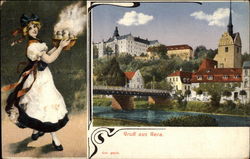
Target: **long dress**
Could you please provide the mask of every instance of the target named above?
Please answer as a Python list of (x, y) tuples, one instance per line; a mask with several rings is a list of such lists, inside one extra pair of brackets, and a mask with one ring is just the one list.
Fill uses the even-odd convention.
[(48, 66), (45, 62), (41, 61), (41, 56), (47, 52), (47, 48), (46, 44), (41, 42), (38, 40), (30, 40), (27, 49), (27, 56), (29, 59), (29, 64), (24, 70), (20, 77), (19, 82), (15, 89), (9, 96), (7, 102), (6, 110), (12, 119), (17, 119), (14, 120), (16, 125), (22, 128), (28, 127), (39, 131), (46, 132), (53, 132), (58, 130), (65, 126), (69, 119), (68, 119), (66, 106), (64, 100), (62, 96), (56, 88), (54, 84), (53, 78)]

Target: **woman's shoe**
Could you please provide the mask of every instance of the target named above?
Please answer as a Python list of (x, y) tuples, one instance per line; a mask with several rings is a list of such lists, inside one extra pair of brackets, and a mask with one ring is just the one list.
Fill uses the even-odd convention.
[(45, 134), (44, 132), (39, 132), (31, 135), (32, 140), (37, 140), (37, 139)]
[(62, 151), (63, 150), (63, 146), (60, 144), (58, 147), (55, 143), (53, 139), (52, 142), (52, 144), (54, 148), (58, 151)]

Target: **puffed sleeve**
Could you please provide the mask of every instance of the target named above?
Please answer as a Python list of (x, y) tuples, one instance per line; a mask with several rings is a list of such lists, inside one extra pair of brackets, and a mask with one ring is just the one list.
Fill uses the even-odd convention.
[(47, 52), (48, 48), (45, 43), (33, 43), (29, 45), (27, 49), (27, 55), (29, 59), (33, 61), (40, 60), (40, 58), (43, 54)]

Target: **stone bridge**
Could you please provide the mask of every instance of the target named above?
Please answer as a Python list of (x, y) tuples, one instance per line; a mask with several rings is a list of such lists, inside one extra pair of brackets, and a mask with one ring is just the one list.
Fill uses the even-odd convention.
[(167, 100), (171, 97), (169, 92), (165, 90), (152, 89), (130, 88), (120, 87), (100, 86), (94, 86), (93, 90), (93, 94), (106, 95), (111, 95), (113, 96), (112, 101), (112, 108), (122, 110), (120, 109), (126, 110), (130, 110), (134, 109), (135, 106), (134, 101), (134, 96), (148, 96), (148, 102), (151, 104), (165, 104), (170, 100)]

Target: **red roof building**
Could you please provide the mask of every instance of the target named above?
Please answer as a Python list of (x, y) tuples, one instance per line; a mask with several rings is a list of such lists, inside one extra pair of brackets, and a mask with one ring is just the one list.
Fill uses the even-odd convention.
[(205, 59), (200, 66), (197, 72), (193, 73), (192, 76), (191, 83), (199, 83), (216, 82), (242, 82), (242, 68), (217, 68), (217, 62), (213, 60)]
[(144, 88), (144, 80), (139, 70), (135, 71), (137, 72), (124, 72), (125, 75), (127, 79), (126, 82), (127, 80), (126, 84), (126, 87), (131, 88)]
[(192, 50), (194, 49), (190, 46), (185, 44), (181, 45), (176, 45), (166, 46), (168, 50), (179, 50), (188, 49)]
[(176, 76), (180, 77), (182, 83), (189, 84), (191, 83), (192, 73), (190, 72), (179, 71), (175, 72), (169, 75), (168, 77), (176, 77)]
[(127, 79), (131, 80), (135, 74), (135, 72), (124, 72)]
[(167, 50), (167, 53), (169, 57), (172, 57), (177, 56), (181, 58), (182, 60), (186, 60), (188, 61), (193, 58), (193, 50), (191, 46), (184, 44), (182, 45), (176, 45), (166, 46)]

